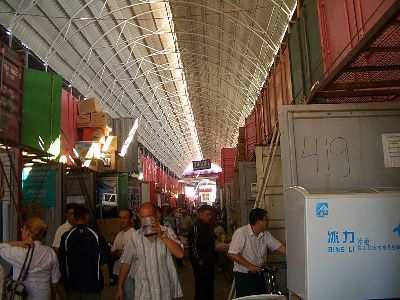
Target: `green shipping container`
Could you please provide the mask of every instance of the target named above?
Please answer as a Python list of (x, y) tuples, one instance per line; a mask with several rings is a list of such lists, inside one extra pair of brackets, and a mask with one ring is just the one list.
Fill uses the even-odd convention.
[(317, 7), (317, 0), (307, 0), (300, 11), (300, 15), (291, 29), (291, 32), (289, 38), (289, 47), (291, 70), (293, 98), (295, 103), (297, 104), (301, 103), (302, 99), (310, 94), (311, 89), (316, 82), (320, 82), (324, 78), (321, 41)]
[(56, 156), (60, 153), (60, 120), (61, 100), (62, 76), (32, 69), (25, 69), (23, 79), (23, 105), (22, 128), (22, 145), (40, 150), (43, 150)]

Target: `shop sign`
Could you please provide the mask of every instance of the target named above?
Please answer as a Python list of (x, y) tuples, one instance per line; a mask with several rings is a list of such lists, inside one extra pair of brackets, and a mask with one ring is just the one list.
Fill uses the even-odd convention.
[(193, 165), (193, 171), (208, 169), (212, 168), (211, 167), (211, 161), (210, 159), (206, 159), (204, 160), (196, 161), (192, 161)]

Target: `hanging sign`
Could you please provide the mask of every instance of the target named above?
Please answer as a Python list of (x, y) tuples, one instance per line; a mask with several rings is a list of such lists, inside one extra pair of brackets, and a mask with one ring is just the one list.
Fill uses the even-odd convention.
[(196, 161), (192, 161), (193, 165), (193, 171), (208, 169), (212, 168), (211, 167), (211, 161), (210, 159), (206, 159), (204, 160)]
[(56, 200), (56, 169), (45, 169), (39, 168), (37, 169), (28, 170), (24, 169), (23, 174), (22, 190), (23, 196), (23, 200), (24, 204), (35, 204), (42, 205), (46, 207), (51, 207), (55, 206)]

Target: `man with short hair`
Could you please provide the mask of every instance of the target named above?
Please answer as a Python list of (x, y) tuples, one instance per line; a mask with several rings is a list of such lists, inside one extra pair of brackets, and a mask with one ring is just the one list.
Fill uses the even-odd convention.
[(105, 239), (98, 233), (88, 227), (89, 215), (88, 209), (81, 205), (74, 207), (74, 214), (75, 226), (70, 230), (62, 235), (58, 256), (61, 278), (68, 300), (100, 300), (100, 293), (104, 286), (104, 281), (100, 266), (108, 261), (109, 257), (109, 250)]
[[(118, 276), (120, 269), (120, 257), (121, 257), (126, 244), (136, 230), (133, 227), (133, 211), (126, 209), (122, 209), (119, 213), (119, 218), (121, 231), (117, 235), (112, 246), (111, 251), (112, 256), (116, 259), (113, 269), (113, 274)], [(123, 300), (128, 300), (133, 299), (134, 295), (134, 274), (130, 273), (127, 278), (124, 285), (123, 292)]]
[(281, 254), (286, 255), (286, 248), (267, 231), (268, 225), (268, 218), (266, 209), (256, 208), (249, 213), (249, 220), (250, 224), (238, 228), (234, 233), (228, 252), (228, 256), (234, 261), (234, 265), (236, 293), (236, 297), (240, 297), (259, 294), (265, 294), (266, 292), (264, 277), (262, 273), (262, 267), (267, 263), (267, 253), (268, 249), (279, 252)]
[(182, 297), (182, 291), (175, 266), (171, 255), (180, 258), (184, 255), (183, 248), (172, 229), (159, 224), (155, 219), (156, 209), (152, 202), (143, 203), (138, 211), (143, 226), (152, 218), (151, 230), (154, 235), (150, 235), (144, 236), (144, 227), (133, 233), (126, 246), (120, 260), (121, 264), (117, 290), (115, 299), (120, 300), (122, 296), (122, 290), (127, 276), (132, 265), (136, 266), (137, 270), (135, 274), (135, 295), (134, 299), (139, 299), (170, 300)]
[(60, 246), (60, 243), (62, 235), (73, 227), (74, 226), (73, 209), (79, 204), (75, 203), (68, 203), (66, 207), (66, 215), (65, 213), (66, 218), (66, 222), (61, 225), (57, 228), (52, 246), (56, 253), (58, 253), (58, 250)]
[(214, 299), (214, 266), (216, 262), (215, 239), (210, 224), (212, 216), (212, 207), (208, 205), (201, 205), (198, 210), (198, 218), (194, 223), (188, 235), (189, 249), (189, 255), (193, 270), (195, 281), (195, 300), (210, 300)]

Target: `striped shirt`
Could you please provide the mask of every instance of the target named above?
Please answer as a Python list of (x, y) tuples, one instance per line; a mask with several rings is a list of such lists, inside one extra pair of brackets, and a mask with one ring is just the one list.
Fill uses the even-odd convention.
[[(169, 300), (178, 298), (183, 296), (181, 287), (175, 266), (173, 262), (172, 256), (162, 240), (156, 237), (151, 241), (143, 235), (141, 228), (138, 231), (134, 232), (126, 245), (120, 260), (123, 263), (131, 265), (135, 264), (137, 268), (135, 276), (135, 300)], [(178, 243), (183, 247), (173, 231), (173, 230), (165, 226), (161, 226), (161, 230), (166, 232), (167, 236), (174, 241)]]

